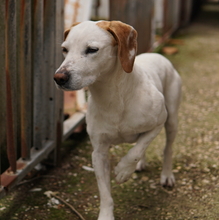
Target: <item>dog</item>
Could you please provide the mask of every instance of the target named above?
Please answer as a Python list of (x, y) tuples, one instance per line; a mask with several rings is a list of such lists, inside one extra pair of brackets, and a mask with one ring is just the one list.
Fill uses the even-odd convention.
[(140, 170), (144, 169), (146, 165), (145, 156), (145, 150), (151, 142), (160, 132), (163, 127), (165, 127), (166, 135), (166, 145), (164, 151), (164, 159), (162, 172), (160, 181), (162, 185), (173, 186), (175, 182), (174, 176), (172, 172), (172, 145), (176, 135), (178, 122), (177, 117), (181, 94), (181, 78), (170, 62), (161, 55), (153, 53), (147, 53), (136, 56), (137, 48), (137, 32), (133, 27), (119, 21), (100, 21), (96, 22), (88, 21), (75, 24), (69, 29), (65, 31), (64, 35), (65, 39), (62, 46), (65, 59), (54, 75), (54, 80), (59, 88), (65, 90), (78, 90), (88, 86), (90, 93), (88, 100), (88, 108), (86, 116), (87, 130), (93, 147), (92, 162), (98, 185), (100, 196), (100, 210), (98, 220), (113, 220), (113, 200), (111, 196), (110, 181), (110, 165), (108, 155), (109, 149), (112, 144), (116, 145), (120, 143), (136, 143), (120, 161), (115, 169), (116, 180), (119, 184), (127, 181), (135, 170)]

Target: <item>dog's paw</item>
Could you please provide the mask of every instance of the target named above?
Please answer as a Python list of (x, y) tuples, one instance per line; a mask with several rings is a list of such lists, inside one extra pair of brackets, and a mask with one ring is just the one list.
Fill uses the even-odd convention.
[(135, 171), (140, 171), (145, 170), (145, 169), (147, 165), (145, 158), (143, 159), (142, 159), (138, 162), (136, 166)]
[(98, 220), (114, 220), (114, 217), (111, 217), (106, 216), (102, 217), (99, 217)]
[(136, 166), (135, 162), (134, 164), (126, 163), (125, 160), (121, 160), (118, 164), (115, 169), (116, 180), (118, 183), (122, 183), (127, 181), (131, 176), (134, 171), (135, 171)]
[(113, 213), (103, 214), (100, 213), (98, 219), (99, 220), (114, 220), (114, 218)]
[(102, 200), (102, 206), (100, 206), (100, 210), (98, 218), (98, 220), (114, 220), (113, 209), (113, 201), (111, 200), (112, 198), (107, 201), (108, 200)]
[(98, 218), (98, 220), (114, 220), (114, 216), (110, 214), (111, 215), (100, 215)]
[(169, 187), (173, 187), (175, 183), (175, 179), (173, 173), (171, 172), (167, 173), (163, 172), (161, 173), (161, 177), (160, 181), (161, 185), (165, 187), (165, 186)]
[(109, 217), (102, 217), (104, 218), (100, 217), (99, 216), (98, 220), (114, 220), (114, 218), (109, 218), (111, 217), (107, 218)]

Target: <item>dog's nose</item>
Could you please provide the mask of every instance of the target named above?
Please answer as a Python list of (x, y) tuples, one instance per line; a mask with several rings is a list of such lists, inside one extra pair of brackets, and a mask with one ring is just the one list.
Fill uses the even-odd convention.
[(57, 84), (61, 86), (62, 85), (63, 85), (68, 82), (69, 78), (69, 74), (65, 73), (57, 73), (54, 75), (54, 79)]

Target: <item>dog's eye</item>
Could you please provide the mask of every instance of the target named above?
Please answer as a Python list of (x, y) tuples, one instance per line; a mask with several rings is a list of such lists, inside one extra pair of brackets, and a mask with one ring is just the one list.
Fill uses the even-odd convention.
[(98, 48), (94, 48), (88, 47), (85, 52), (87, 54), (91, 54), (95, 53), (100, 49)]
[(64, 46), (62, 49), (63, 54), (64, 53), (68, 53), (68, 51)]

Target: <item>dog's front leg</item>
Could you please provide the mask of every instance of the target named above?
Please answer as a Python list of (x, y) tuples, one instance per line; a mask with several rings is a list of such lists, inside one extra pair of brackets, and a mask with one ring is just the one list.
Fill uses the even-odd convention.
[(110, 165), (109, 161), (108, 152), (109, 147), (103, 146), (94, 146), (94, 150), (92, 154), (92, 161), (98, 185), (100, 196), (100, 211), (99, 215), (98, 220), (114, 220), (113, 211), (113, 200), (111, 196), (110, 175)]
[(160, 125), (152, 130), (141, 134), (139, 137), (135, 146), (129, 150), (129, 151), (121, 160), (115, 168), (116, 180), (118, 183), (122, 183), (128, 180), (133, 172), (135, 171), (137, 163), (141, 160), (145, 153), (145, 151), (148, 146), (154, 138), (158, 135), (161, 130), (163, 126), (164, 125)]

